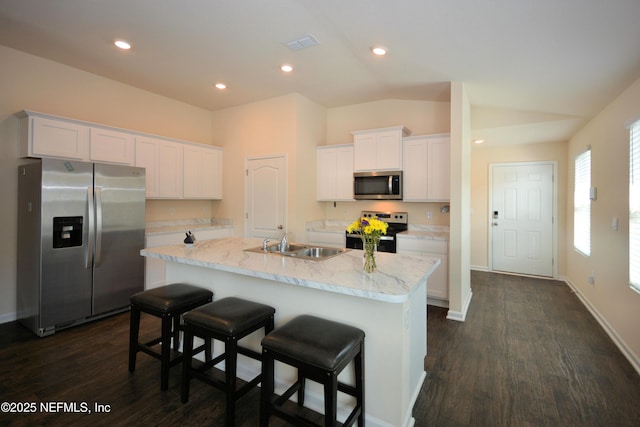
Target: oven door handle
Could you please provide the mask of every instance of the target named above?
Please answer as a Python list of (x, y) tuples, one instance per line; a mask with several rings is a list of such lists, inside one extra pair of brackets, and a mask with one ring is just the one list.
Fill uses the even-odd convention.
[[(386, 236), (384, 235), (380, 237), (380, 240), (391, 241), (393, 241), (395, 237), (391, 236)], [(349, 238), (356, 238), (361, 239), (361, 235), (359, 234), (347, 234), (346, 237)]]

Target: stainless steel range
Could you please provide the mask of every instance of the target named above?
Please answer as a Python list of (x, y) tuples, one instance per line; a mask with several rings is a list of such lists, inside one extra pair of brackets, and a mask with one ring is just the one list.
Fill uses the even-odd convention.
[[(361, 211), (361, 217), (370, 218), (376, 218), (388, 224), (387, 234), (382, 236), (377, 248), (378, 251), (396, 253), (397, 242), (396, 237), (397, 233), (408, 230), (408, 214), (405, 212), (389, 212)], [(352, 234), (346, 233), (346, 247), (350, 249), (363, 249), (362, 237), (358, 234)]]

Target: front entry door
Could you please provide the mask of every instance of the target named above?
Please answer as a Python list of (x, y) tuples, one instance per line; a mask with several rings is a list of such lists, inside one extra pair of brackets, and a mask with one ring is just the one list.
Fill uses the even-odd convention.
[(248, 159), (245, 177), (245, 237), (249, 238), (254, 237), (259, 238), (280, 239), (286, 230), (287, 179), (286, 156), (281, 156), (269, 157)]
[(490, 221), (492, 270), (542, 276), (553, 277), (553, 254), (554, 178), (554, 165), (550, 163), (528, 163), (524, 164), (491, 164), (491, 192)]

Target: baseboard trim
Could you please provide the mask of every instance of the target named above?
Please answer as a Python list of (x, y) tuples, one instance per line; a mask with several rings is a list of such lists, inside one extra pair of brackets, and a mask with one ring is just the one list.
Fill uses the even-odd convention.
[(579, 299), (600, 325), (636, 371), (640, 375), (640, 358), (633, 353), (616, 331), (583, 294), (581, 294), (576, 286), (567, 278), (563, 278), (564, 282), (569, 286)]
[(12, 313), (8, 313), (0, 314), (0, 324), (16, 321), (17, 319), (17, 313), (15, 312), (10, 312)]
[(464, 322), (470, 305), (473, 293), (471, 289), (463, 305), (462, 311), (460, 312), (449, 310), (447, 314), (447, 319), (452, 320)]

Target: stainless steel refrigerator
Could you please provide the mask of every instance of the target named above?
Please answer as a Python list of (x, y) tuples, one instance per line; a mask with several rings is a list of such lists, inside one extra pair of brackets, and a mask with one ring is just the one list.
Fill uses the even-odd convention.
[(139, 252), (144, 246), (145, 208), (145, 172), (143, 168), (52, 159), (41, 159), (19, 167), (17, 303), (19, 321), (39, 336), (50, 335), (61, 329), (128, 309), (130, 295), (144, 289), (144, 261)]

